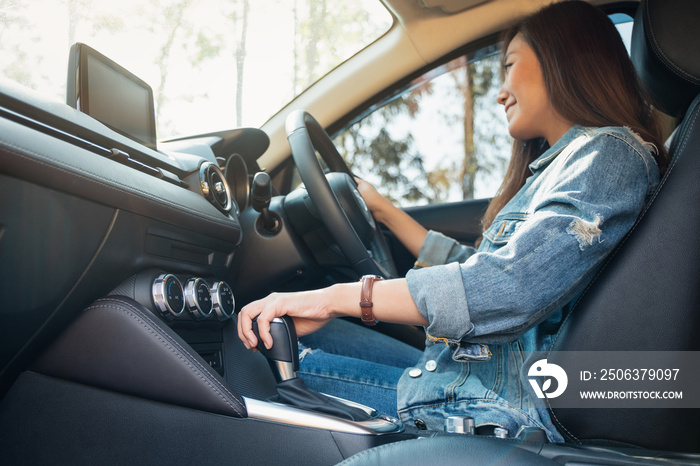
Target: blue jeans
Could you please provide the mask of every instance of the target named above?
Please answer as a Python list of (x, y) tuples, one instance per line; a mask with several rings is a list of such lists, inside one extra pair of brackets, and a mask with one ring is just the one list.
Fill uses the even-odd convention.
[(398, 381), (405, 369), (416, 364), (422, 355), (422, 351), (388, 336), (345, 320), (335, 319), (317, 332), (299, 339), (300, 357), (300, 367), (299, 374), (310, 389), (370, 406), (379, 412), (397, 417), (397, 400), (396, 389)]

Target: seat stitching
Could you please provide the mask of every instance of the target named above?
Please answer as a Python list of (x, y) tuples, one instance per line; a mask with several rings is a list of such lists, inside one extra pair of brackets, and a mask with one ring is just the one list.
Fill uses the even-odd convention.
[[(96, 309), (102, 307), (122, 311), (136, 320), (147, 330), (161, 341), (172, 352), (187, 365), (195, 371), (196, 375), (215, 391), (219, 397), (235, 410), (238, 414), (242, 416), (239, 410), (234, 406), (220, 393), (219, 388), (235, 399), (235, 397), (226, 388), (222, 386), (218, 388), (211, 383), (213, 382), (209, 380), (202, 374), (206, 374), (206, 370), (195, 360), (184, 357), (188, 352), (180, 345), (168, 335), (157, 331), (157, 325), (136, 308), (125, 302), (118, 300), (114, 300), (119, 304), (130, 308), (136, 312), (130, 312), (118, 306), (114, 306), (102, 303), (89, 307), (85, 310)], [(145, 321), (153, 325), (153, 327), (146, 326)], [(182, 353), (178, 353), (176, 349), (182, 350)], [(104, 301), (112, 301), (110, 300), (101, 300)]]
[(684, 70), (668, 57), (661, 47), (656, 37), (655, 31), (651, 26), (651, 16), (649, 2), (646, 2), (645, 8), (646, 10), (646, 16), (648, 19), (644, 26), (648, 28), (651, 39), (654, 44), (654, 49), (664, 60), (667, 64), (669, 69), (677, 76), (684, 80), (688, 81), (693, 84), (698, 84), (698, 79), (694, 76)]
[[(157, 325), (145, 315), (136, 308), (128, 303), (118, 300), (103, 299), (99, 301), (94, 305), (87, 308), (86, 311), (93, 309), (106, 308), (117, 310), (122, 312), (133, 318), (148, 331), (166, 345), (167, 348), (189, 367), (194, 370), (194, 373), (212, 389), (216, 392), (216, 394), (240, 416), (245, 417), (238, 408), (231, 403), (221, 392), (228, 394), (231, 398), (236, 399), (234, 395), (224, 386), (214, 380), (215, 385), (208, 378), (204, 376), (207, 372), (197, 360), (186, 358), (187, 351), (167, 334), (162, 334), (156, 331)], [(114, 301), (122, 306), (105, 304), (110, 301)], [(133, 312), (123, 309), (121, 306), (129, 307)], [(150, 323), (152, 327), (146, 326), (146, 322)], [(181, 353), (176, 350), (180, 349)]]

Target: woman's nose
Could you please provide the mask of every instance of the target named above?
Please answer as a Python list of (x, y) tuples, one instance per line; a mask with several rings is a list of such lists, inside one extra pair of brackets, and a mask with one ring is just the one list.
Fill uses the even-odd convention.
[(507, 101), (509, 94), (504, 88), (502, 85), (497, 95), (497, 99), (496, 99), (498, 104), (505, 105), (506, 101)]

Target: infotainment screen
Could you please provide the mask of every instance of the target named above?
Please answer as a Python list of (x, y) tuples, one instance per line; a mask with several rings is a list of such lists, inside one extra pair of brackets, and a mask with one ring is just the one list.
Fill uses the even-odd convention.
[(77, 43), (72, 46), (70, 55), (67, 85), (67, 104), (93, 117), (114, 130), (155, 150), (156, 146), (155, 114), (152, 88), (145, 82), (115, 62), (85, 44)]

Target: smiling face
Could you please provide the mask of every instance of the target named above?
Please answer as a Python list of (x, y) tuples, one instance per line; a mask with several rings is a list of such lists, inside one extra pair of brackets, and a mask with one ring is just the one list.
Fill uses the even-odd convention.
[(544, 137), (552, 146), (573, 124), (559, 115), (553, 107), (547, 93), (541, 66), (533, 49), (519, 33), (512, 40), (508, 46), (504, 57), (505, 79), (496, 100), (504, 106), (509, 126), (509, 132), (512, 137), (519, 140), (525, 140)]

